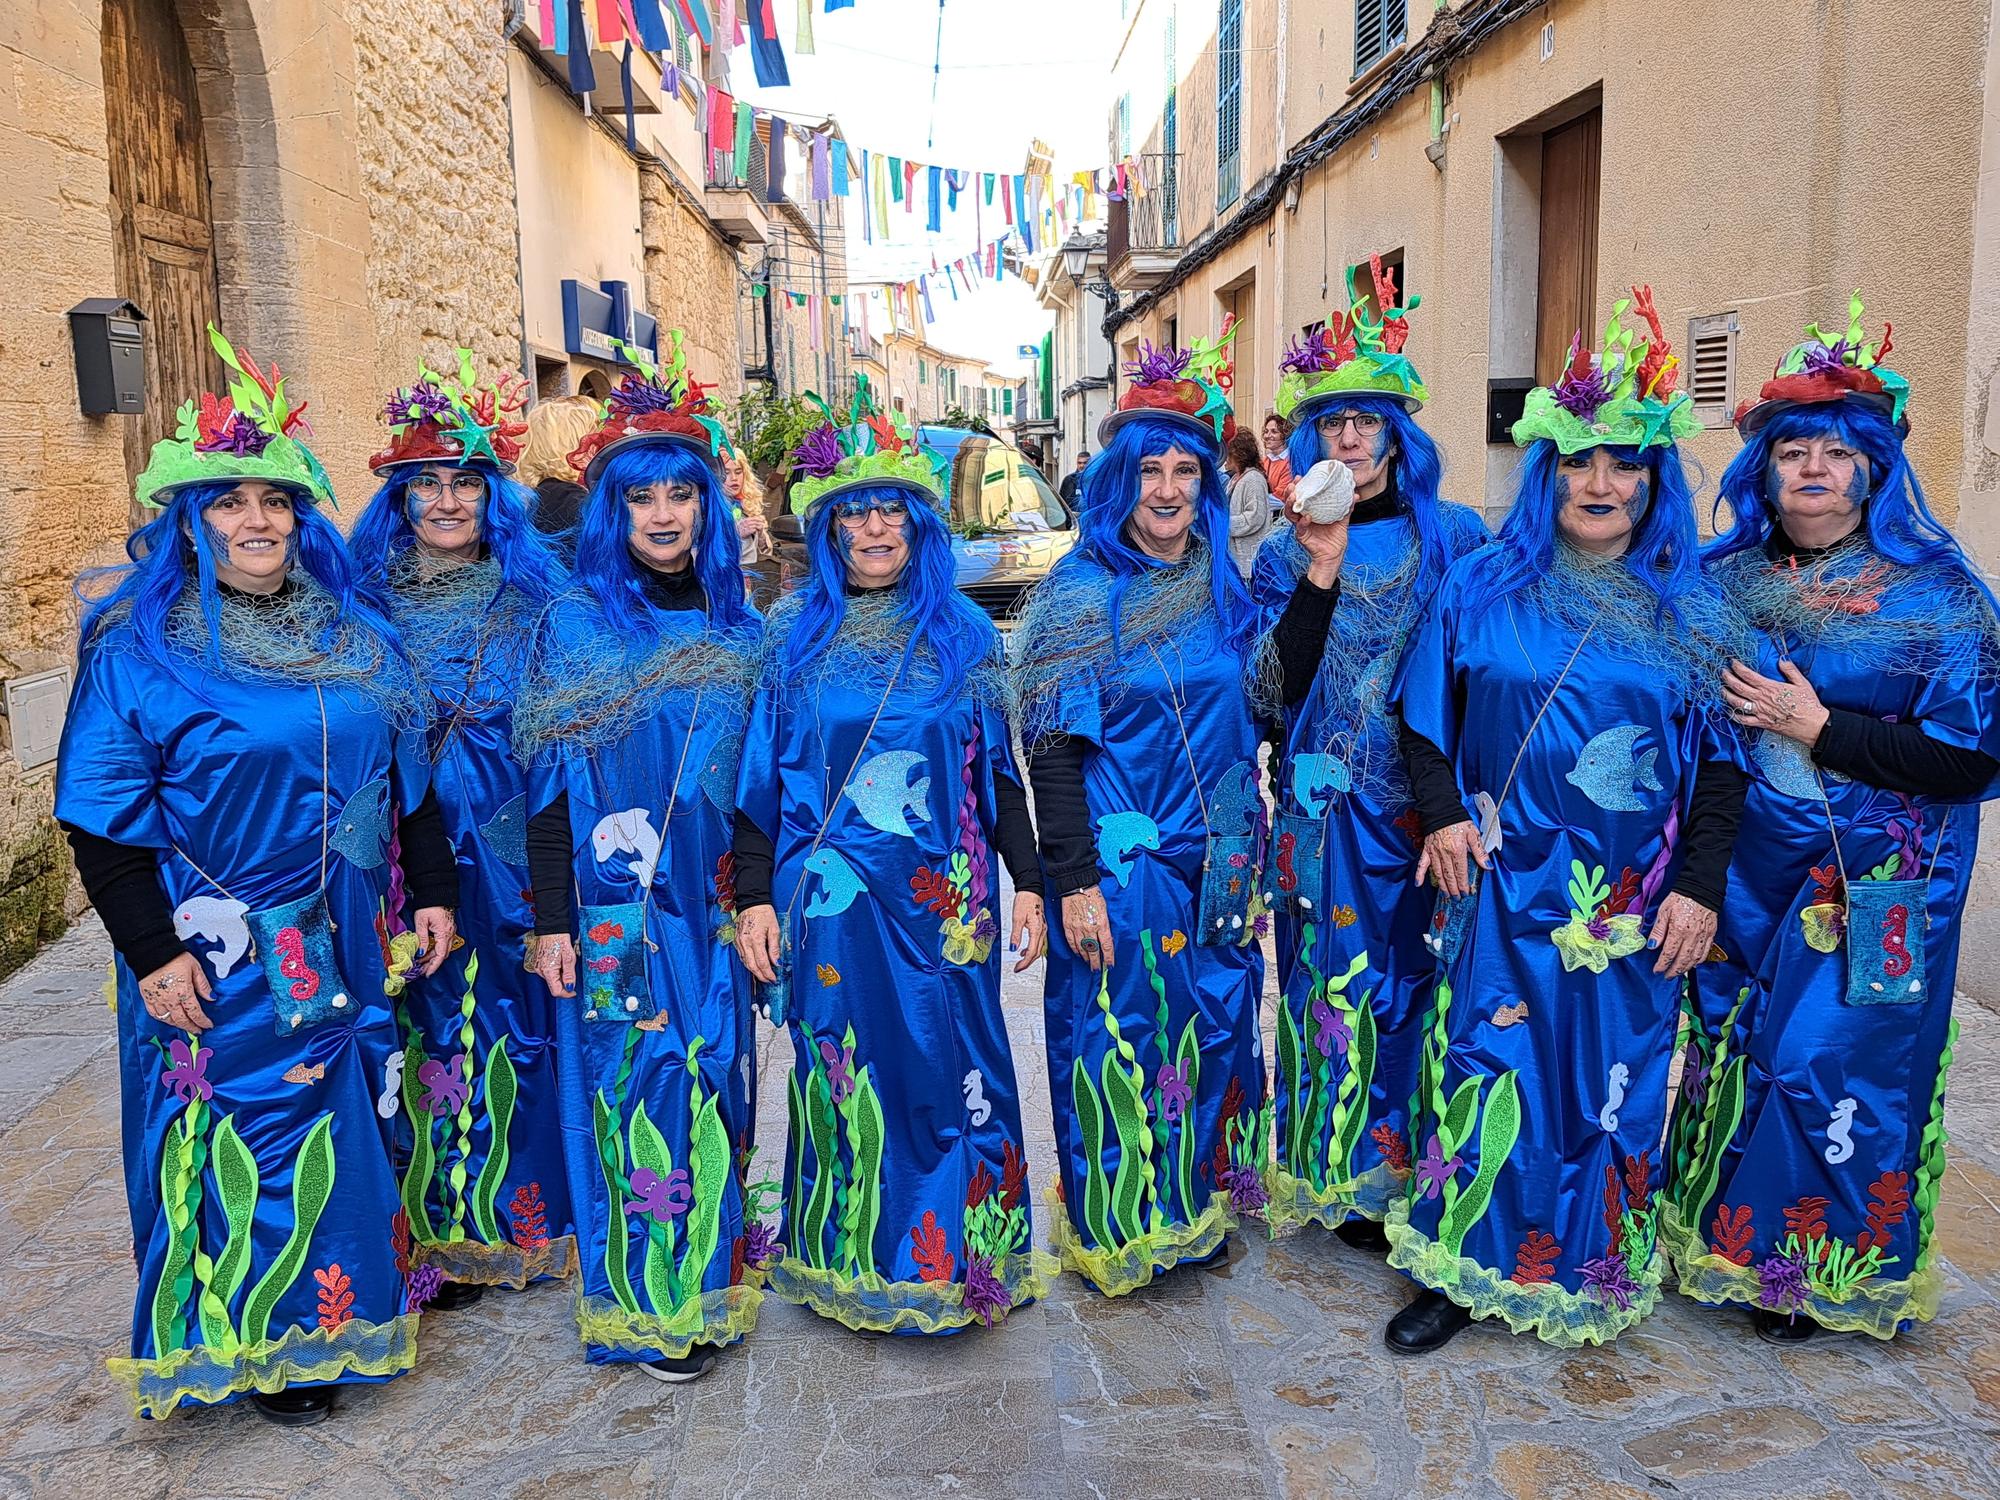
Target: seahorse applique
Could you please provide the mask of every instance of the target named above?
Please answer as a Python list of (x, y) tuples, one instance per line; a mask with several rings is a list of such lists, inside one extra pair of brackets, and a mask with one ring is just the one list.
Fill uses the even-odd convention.
[(1625, 1100), (1625, 1087), (1629, 1080), (1629, 1070), (1626, 1064), (1619, 1062), (1612, 1065), (1608, 1074), (1608, 1097), (1598, 1116), (1598, 1122), (1603, 1131), (1616, 1131), (1619, 1122), (1617, 1112)]
[(1839, 1164), (1849, 1160), (1854, 1150), (1850, 1132), (1858, 1106), (1854, 1097), (1843, 1097), (1835, 1105), (1830, 1115), (1826, 1133), (1829, 1144), (1823, 1153), (1825, 1161), (1831, 1164)]

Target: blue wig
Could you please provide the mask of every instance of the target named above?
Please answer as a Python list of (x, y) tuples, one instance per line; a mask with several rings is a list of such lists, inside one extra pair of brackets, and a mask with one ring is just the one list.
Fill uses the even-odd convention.
[(611, 456), (586, 498), (578, 525), (577, 551), (572, 576), (602, 607), (608, 618), (630, 621), (649, 643), (658, 640), (660, 625), (642, 584), (642, 565), (629, 549), (630, 521), (626, 493), (658, 484), (687, 485), (695, 490), (698, 502), (692, 546), (692, 566), (706, 598), (709, 621), (719, 629), (752, 625), (731, 508), (712, 465), (685, 444), (664, 441), (631, 446)]
[(1309, 400), (1295, 414), (1295, 425), (1287, 442), (1287, 456), (1293, 473), (1301, 478), (1326, 456), (1317, 427), (1318, 419), (1330, 411), (1345, 410), (1380, 414), (1386, 423), (1377, 441), (1393, 442), (1396, 451), (1390, 461), (1397, 490), (1409, 510), (1420, 550), (1419, 581), (1433, 583), (1442, 577), (1452, 560), (1440, 507), (1443, 458), (1434, 441), (1398, 399), (1385, 395), (1335, 393)]
[(1172, 419), (1141, 416), (1128, 419), (1085, 468), (1081, 488), (1080, 539), (1075, 554), (1090, 558), (1111, 574), (1109, 614), (1115, 638), (1123, 593), (1133, 578), (1166, 565), (1142, 552), (1127, 535), (1127, 526), (1139, 502), (1141, 461), (1175, 449), (1196, 455), (1202, 469), (1192, 530), (1208, 547), (1213, 597), (1225, 638), (1240, 651), (1246, 649), (1255, 623), (1255, 609), (1240, 571), (1230, 553), (1228, 493), (1217, 465), (1218, 449), (1213, 440)]
[[(1979, 571), (1967, 557), (1957, 540), (1934, 515), (1906, 458), (1903, 441), (1886, 414), (1860, 403), (1839, 402), (1798, 406), (1776, 415), (1748, 441), (1722, 475), (1716, 505), (1717, 534), (1707, 552), (1712, 560), (1764, 546), (1779, 519), (1775, 512), (1776, 478), (1772, 452), (1787, 441), (1834, 435), (1867, 458), (1867, 490), (1863, 500), (1863, 523), (1876, 553), (1901, 565), (1943, 564), (1961, 570), (1992, 597)], [(1727, 531), (1720, 527), (1721, 506), (1726, 503), (1731, 517)]]
[[(560, 590), (562, 565), (548, 539), (531, 524), (532, 496), (528, 490), (489, 464), (451, 465), (479, 473), (487, 483), (480, 514), (481, 540), (496, 561), (503, 581), (539, 605)], [(349, 536), (349, 547), (368, 587), (385, 591), (394, 560), (416, 545), (408, 483), (427, 466), (401, 463), (392, 468), (358, 518)]]
[[(104, 627), (130, 616), (133, 648), (189, 685), (182, 661), (167, 648), (170, 615), (190, 582), (195, 583), (210, 642), (208, 666), (223, 671), (221, 601), (216, 576), (218, 547), (204, 513), (210, 505), (238, 487), (235, 480), (214, 480), (174, 489), (160, 513), (126, 539), (127, 564), (88, 570), (78, 579), (77, 591), (85, 606), (80, 637), (87, 647)], [(394, 626), (360, 585), (352, 557), (339, 532), (302, 489), (281, 486), (292, 502), (295, 524), (287, 546), (292, 564), (331, 595), (337, 607), (333, 621), (352, 623), (379, 636), (394, 655), (403, 650)], [(96, 584), (111, 583), (109, 591), (95, 596)]]
[[(1648, 505), (1632, 532), (1622, 563), (1657, 597), (1656, 619), (1685, 623), (1680, 602), (1701, 583), (1702, 570), (1693, 498), (1685, 466), (1677, 445), (1644, 449), (1606, 444), (1605, 450), (1619, 459), (1647, 465)], [(1546, 576), (1554, 563), (1560, 513), (1569, 487), (1559, 467), (1563, 456), (1552, 441), (1539, 438), (1528, 447), (1518, 468), (1512, 503), (1496, 537), (1489, 598), (1496, 600)]]
[[(949, 701), (962, 691), (976, 669), (989, 663), (997, 648), (997, 634), (989, 618), (959, 591), (949, 528), (933, 497), (906, 486), (886, 483), (842, 491), (838, 498), (906, 501), (908, 507), (903, 534), (910, 550), (896, 589), (900, 618), (911, 628), (904, 663), (923, 651), (936, 661), (935, 701)], [(847, 610), (849, 532), (835, 523), (836, 504), (824, 500), (810, 508), (804, 524), (810, 572), (797, 588), (798, 614), (787, 641), (786, 673), (799, 677), (832, 648)]]

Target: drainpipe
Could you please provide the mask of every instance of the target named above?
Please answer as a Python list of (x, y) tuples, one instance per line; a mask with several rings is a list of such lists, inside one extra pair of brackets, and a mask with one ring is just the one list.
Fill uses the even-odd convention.
[(525, 301), (524, 241), (522, 234), (518, 168), (515, 147), (515, 121), (512, 100), (510, 53), (506, 53), (514, 38), (526, 24), (526, 0), (507, 0), (506, 18), (502, 33), (504, 96), (508, 124), (507, 139), (510, 178), (516, 214), (516, 266), (518, 319), (517, 323), (520, 370), (538, 400), (539, 392), (533, 355), (526, 336)]
[[(1434, 73), (1430, 81), (1431, 138), (1425, 149), (1427, 158), (1440, 173), (1444, 170), (1446, 149), (1445, 90), (1444, 78), (1441, 70)], [(1448, 0), (1436, 0), (1435, 12), (1440, 15), (1448, 9)]]

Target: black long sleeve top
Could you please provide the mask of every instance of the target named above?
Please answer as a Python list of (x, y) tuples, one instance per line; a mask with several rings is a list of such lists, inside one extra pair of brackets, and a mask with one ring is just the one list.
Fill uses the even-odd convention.
[[(1748, 784), (1746, 775), (1731, 761), (1709, 760), (1699, 763), (1682, 835), (1680, 865), (1672, 889), (1713, 911), (1719, 911), (1726, 893), (1728, 868), (1740, 822)], [(1421, 835), (1425, 836), (1468, 819), (1450, 762), (1434, 743), (1405, 724), (1400, 730), (1400, 746), (1408, 771)]]

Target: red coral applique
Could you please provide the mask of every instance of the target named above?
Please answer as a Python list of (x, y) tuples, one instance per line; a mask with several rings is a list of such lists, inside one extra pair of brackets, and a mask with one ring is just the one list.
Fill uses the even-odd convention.
[(336, 1330), (352, 1318), (352, 1309), (355, 1299), (351, 1286), (351, 1278), (343, 1272), (339, 1264), (335, 1263), (327, 1267), (314, 1270), (313, 1276), (320, 1289), (318, 1293), (318, 1327), (324, 1330)]
[(1393, 1173), (1399, 1176), (1407, 1176), (1410, 1171), (1410, 1160), (1407, 1140), (1386, 1121), (1380, 1121), (1372, 1129), (1370, 1134), (1381, 1153), (1383, 1160)]
[(995, 1180), (986, 1163), (982, 1160), (970, 1181), (965, 1205), (969, 1208), (975, 1207), (991, 1193), (995, 1186)]
[(725, 851), (718, 857), (713, 883), (718, 906), (731, 915), (735, 915), (737, 898), (735, 883), (736, 868), (733, 851)]
[(1603, 1221), (1610, 1236), (1611, 1250), (1614, 1254), (1623, 1249), (1623, 1194), (1619, 1172), (1615, 1165), (1607, 1163), (1604, 1170), (1605, 1180), (1603, 1194)]
[(1802, 1198), (1793, 1206), (1784, 1210), (1784, 1218), (1787, 1231), (1797, 1236), (1801, 1245), (1810, 1248), (1810, 1261), (1817, 1263), (1825, 1251), (1827, 1231), (1824, 1214), (1830, 1200), (1823, 1196), (1808, 1196)]
[(1869, 1188), (1870, 1201), (1865, 1228), (1855, 1236), (1856, 1251), (1865, 1254), (1871, 1247), (1881, 1247), (1886, 1254), (1891, 1229), (1905, 1218), (1910, 1200), (1908, 1189), (1910, 1175), (1905, 1171), (1884, 1172)]
[(1636, 1213), (1645, 1210), (1650, 1194), (1650, 1151), (1639, 1153), (1636, 1158), (1627, 1153), (1625, 1160), (1625, 1190), (1627, 1206)]
[(1560, 1247), (1552, 1235), (1538, 1230), (1530, 1230), (1517, 1250), (1517, 1265), (1510, 1278), (1515, 1284), (1528, 1285), (1546, 1283), (1552, 1280), (1555, 1262), (1560, 1252)]
[(919, 906), (926, 907), (940, 917), (957, 917), (962, 909), (963, 894), (952, 884), (945, 873), (922, 866), (910, 880), (914, 900)]
[(1600, 918), (1627, 913), (1640, 892), (1641, 882), (1640, 873), (1626, 866), (1607, 897), (1598, 907), (1595, 915)]
[(412, 1243), (409, 1219), (405, 1210), (399, 1207), (392, 1217), (391, 1236), (395, 1265), (399, 1274), (407, 1278), (412, 1268), (411, 1253)]
[(1733, 1210), (1726, 1205), (1719, 1206), (1711, 1226), (1711, 1250), (1721, 1258), (1739, 1266), (1748, 1266), (1753, 1258), (1751, 1247), (1753, 1234), (1752, 1211), (1747, 1203)]
[(513, 1229), (513, 1240), (516, 1245), (526, 1249), (540, 1248), (549, 1242), (546, 1227), (546, 1209), (539, 1191), (539, 1184), (530, 1182), (518, 1188), (510, 1200), (508, 1212)]
[(938, 1223), (935, 1212), (926, 1210), (919, 1225), (910, 1231), (914, 1257), (919, 1269), (920, 1278), (926, 1282), (946, 1282), (952, 1280), (955, 1272), (955, 1258), (948, 1248), (946, 1233)]
[(1010, 1212), (1020, 1207), (1024, 1196), (1026, 1183), (1026, 1167), (1024, 1154), (1011, 1140), (1003, 1143), (1002, 1198), (1003, 1207)]

